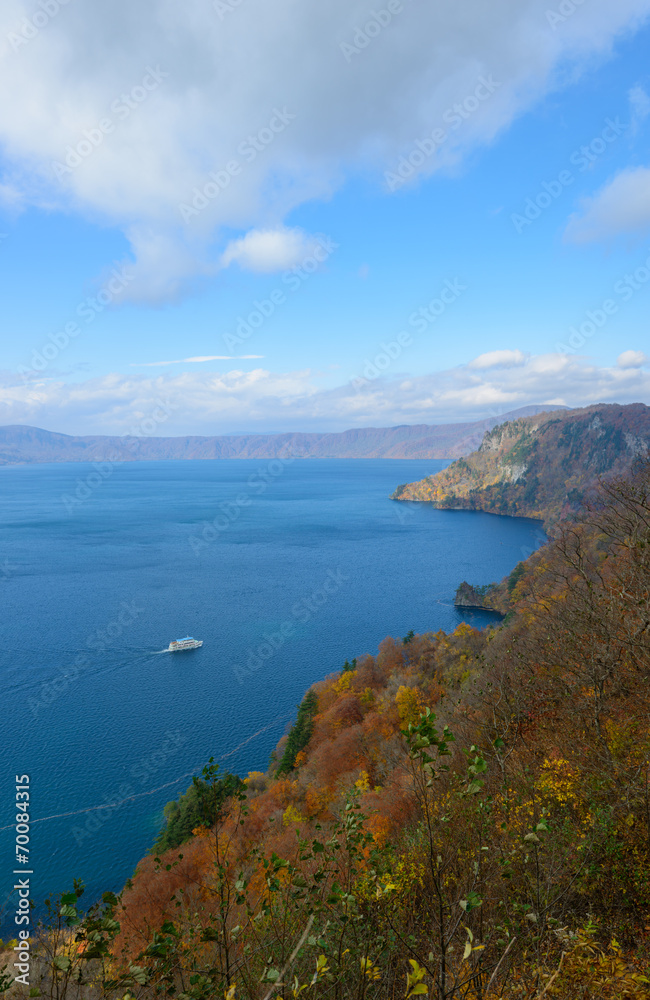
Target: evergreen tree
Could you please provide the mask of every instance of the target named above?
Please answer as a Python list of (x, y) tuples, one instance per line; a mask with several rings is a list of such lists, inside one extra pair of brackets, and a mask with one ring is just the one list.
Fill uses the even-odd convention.
[(277, 775), (290, 772), (294, 767), (297, 754), (306, 747), (313, 732), (313, 720), (318, 710), (318, 700), (315, 692), (311, 689), (305, 696), (299, 707), (296, 722), (289, 732), (282, 759), (277, 771)]

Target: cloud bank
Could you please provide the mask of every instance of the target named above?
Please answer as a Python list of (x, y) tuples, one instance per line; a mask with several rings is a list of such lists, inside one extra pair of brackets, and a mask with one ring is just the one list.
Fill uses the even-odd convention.
[[(494, 137), (585, 60), (607, 53), (617, 35), (638, 25), (650, 12), (650, 0), (592, 0), (550, 20), (547, 0), (441, 0), (435, 4), (419, 0), (391, 3), (391, 14), (366, 0), (329, 0), (325, 5), (288, 0), (187, 0), (182, 5), (165, 0), (114, 0), (109, 4), (85, 4), (78, 0), (51, 0), (36, 6), (27, 0), (4, 0), (0, 17), (0, 87), (12, 98), (0, 104), (0, 130), (5, 166), (0, 188), (6, 203), (78, 212), (89, 218), (121, 228), (130, 242), (136, 276), (126, 292), (130, 298), (158, 302), (181, 294), (198, 279), (209, 278), (229, 261), (262, 272), (285, 266), (287, 257), (298, 251), (285, 221), (292, 210), (311, 199), (326, 198), (354, 172), (371, 173), (382, 186), (384, 175), (419, 148), (418, 177), (455, 165), (466, 153)], [(444, 131), (445, 141), (432, 153), (430, 137), (435, 129)]]
[(352, 382), (333, 388), (323, 387), (323, 376), (318, 372), (298, 371), (276, 374), (265, 370), (183, 373), (159, 376), (114, 374), (72, 384), (54, 378), (20, 385), (7, 373), (0, 388), (0, 424), (25, 423), (69, 433), (124, 434), (137, 427), (163, 403), (171, 416), (156, 434), (211, 434), (305, 430), (336, 431), (356, 427), (445, 422), (483, 418), (533, 403), (581, 406), (599, 402), (650, 402), (650, 372), (643, 366), (649, 363), (641, 351), (629, 350), (621, 353), (616, 366), (599, 367), (582, 357), (557, 353), (525, 357), (515, 365), (504, 350), (501, 365), (469, 364), (445, 371), (410, 379), (397, 375), (367, 381), (361, 386)]

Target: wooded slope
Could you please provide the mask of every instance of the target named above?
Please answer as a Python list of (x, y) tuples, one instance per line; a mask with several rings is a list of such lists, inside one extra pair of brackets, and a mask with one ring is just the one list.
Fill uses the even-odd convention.
[(454, 462), (445, 470), (418, 482), (399, 486), (392, 499), (430, 502), (440, 507), (483, 510), (494, 513), (532, 517), (550, 521), (579, 508), (601, 478), (623, 474), (631, 469), (635, 461), (647, 457), (650, 447), (650, 408), (642, 404), (601, 405), (575, 410), (526, 417), (504, 422), (486, 433), (478, 450)]

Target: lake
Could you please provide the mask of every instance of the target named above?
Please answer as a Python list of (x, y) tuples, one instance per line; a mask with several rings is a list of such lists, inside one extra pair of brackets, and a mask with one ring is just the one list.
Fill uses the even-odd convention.
[[(85, 880), (89, 900), (107, 889), (119, 890), (153, 842), (161, 824), (163, 805), (185, 788), (211, 755), (237, 773), (266, 769), (269, 756), (309, 685), (358, 655), (375, 651), (384, 636), (454, 628), (463, 620), (482, 627), (495, 619), (490, 613), (455, 610), (452, 597), (461, 579), (480, 585), (501, 578), (545, 540), (539, 522), (389, 501), (393, 488), (445, 467), (448, 462), (431, 460), (226, 460), (126, 463), (118, 467), (59, 464), (1, 468), (0, 584), (3, 606), (0, 629), (2, 792), (1, 828), (13, 823), (14, 775), (30, 774), (33, 824), (31, 835), (32, 890), (36, 899), (71, 888), (73, 876)], [(15, 830), (0, 831), (0, 903), (11, 894)], [(176, 654), (161, 652), (171, 640), (188, 635), (204, 640), (202, 649)], [(5, 938), (16, 931), (5, 923)]]

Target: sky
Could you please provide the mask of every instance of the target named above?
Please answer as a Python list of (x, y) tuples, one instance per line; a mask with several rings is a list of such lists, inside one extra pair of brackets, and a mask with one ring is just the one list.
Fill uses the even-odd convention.
[(81, 0), (4, 0), (0, 17), (0, 276), (1, 297), (0, 424), (27, 424), (72, 434), (208, 434), (342, 430), (353, 427), (443, 423), (498, 415), (529, 404), (650, 403), (650, 0), (378, 0), (184, 0), (112, 0), (110, 5)]

